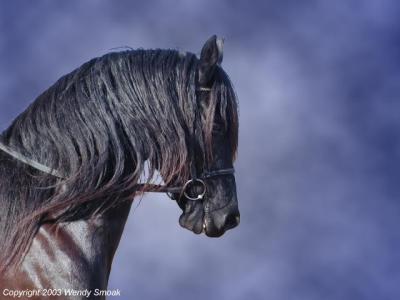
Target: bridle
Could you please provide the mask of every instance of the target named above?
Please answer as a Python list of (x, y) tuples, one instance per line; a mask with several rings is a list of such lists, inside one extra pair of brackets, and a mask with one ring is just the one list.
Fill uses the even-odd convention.
[[(214, 177), (221, 176), (233, 175), (235, 171), (234, 168), (228, 168), (213, 170), (205, 170), (199, 176), (197, 171), (196, 162), (196, 133), (198, 114), (198, 109), (197, 92), (210, 92), (212, 88), (205, 87), (201, 87), (196, 90), (196, 96), (194, 99), (194, 118), (193, 122), (192, 133), (190, 136), (189, 150), (190, 158), (190, 179), (186, 181), (186, 183), (181, 186), (176, 186), (172, 187), (156, 185), (152, 187), (154, 187), (153, 192), (166, 192), (170, 199), (180, 201), (184, 195), (187, 200), (196, 201), (201, 201), (205, 196), (207, 192), (207, 186), (205, 180), (209, 179)], [(195, 186), (201, 187), (198, 192), (196, 189), (196, 196), (189, 195), (189, 190)], [(178, 198), (174, 198), (172, 194), (177, 194), (180, 196)]]
[[(180, 186), (170, 186), (154, 184), (139, 183), (137, 186), (138, 190), (143, 190), (147, 192), (154, 192), (165, 193), (173, 200), (180, 201), (183, 196), (187, 199), (193, 201), (199, 201), (203, 200), (207, 192), (207, 185), (205, 180), (216, 177), (221, 176), (233, 175), (235, 171), (234, 168), (226, 168), (214, 170), (207, 170), (198, 175), (195, 158), (196, 158), (195, 148), (196, 140), (196, 126), (198, 115), (198, 110), (197, 97), (193, 100), (197, 103), (194, 104), (195, 109), (193, 127), (193, 131), (190, 137), (190, 148), (189, 150), (191, 158), (191, 178), (182, 185)], [(6, 153), (15, 159), (35, 169), (47, 174), (51, 175), (60, 179), (67, 179), (64, 175), (58, 171), (27, 157), (19, 152), (14, 150), (0, 141), (0, 150)], [(200, 188), (196, 196), (190, 195), (189, 190), (195, 186), (199, 186)], [(203, 92), (210, 92), (210, 88), (201, 87), (196, 91)], [(173, 197), (174, 194), (179, 194), (178, 198)]]

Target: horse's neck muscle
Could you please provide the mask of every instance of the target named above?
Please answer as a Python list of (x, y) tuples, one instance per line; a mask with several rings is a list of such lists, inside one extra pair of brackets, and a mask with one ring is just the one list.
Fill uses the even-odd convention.
[(49, 224), (42, 225), (33, 242), (22, 264), (16, 273), (11, 275), (2, 284), (0, 281), (0, 288), (53, 288), (87, 289), (106, 288), (113, 258), (125, 225), (129, 212), (131, 202), (121, 204), (116, 208), (112, 208), (101, 216), (88, 220), (82, 220), (53, 226)]

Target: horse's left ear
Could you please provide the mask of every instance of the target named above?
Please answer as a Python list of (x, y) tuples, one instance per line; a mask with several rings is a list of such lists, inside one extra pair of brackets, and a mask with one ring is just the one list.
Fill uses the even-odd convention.
[(221, 64), (223, 57), (223, 47), (224, 41), (222, 38), (218, 38), (214, 35), (208, 39), (205, 43), (201, 51), (199, 66), (198, 71), (198, 79), (200, 87), (209, 87), (213, 84), (211, 82), (214, 77), (217, 65)]

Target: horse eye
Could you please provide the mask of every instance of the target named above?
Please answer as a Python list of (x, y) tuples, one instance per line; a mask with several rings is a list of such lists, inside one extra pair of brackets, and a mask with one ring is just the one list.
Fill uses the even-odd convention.
[(213, 128), (213, 133), (217, 134), (221, 134), (225, 133), (225, 128), (222, 124), (218, 123), (214, 123)]

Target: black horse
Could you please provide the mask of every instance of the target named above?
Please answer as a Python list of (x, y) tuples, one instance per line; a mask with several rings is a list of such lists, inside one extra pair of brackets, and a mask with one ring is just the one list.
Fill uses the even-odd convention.
[[(112, 262), (134, 197), (149, 191), (169, 192), (169, 196), (177, 202), (183, 212), (179, 220), (180, 225), (198, 234), (203, 232), (209, 237), (217, 237), (239, 224), (239, 214), (233, 170), (233, 162), (237, 151), (238, 131), (237, 100), (229, 78), (220, 66), (222, 59), (222, 41), (213, 35), (204, 45), (199, 60), (194, 54), (168, 50), (132, 50), (108, 54), (102, 57), (93, 59), (59, 80), (46, 91), (0, 135), (0, 286), (1, 298), (6, 298), (16, 291), (22, 291), (20, 298), (39, 299), (49, 296), (60, 298), (86, 299), (82, 293), (86, 289), (91, 292), (90, 298), (103, 298), (102, 294), (94, 291), (106, 289)], [(156, 185), (151, 179), (158, 173), (165, 185)], [(67, 290), (78, 293), (75, 298)]]

